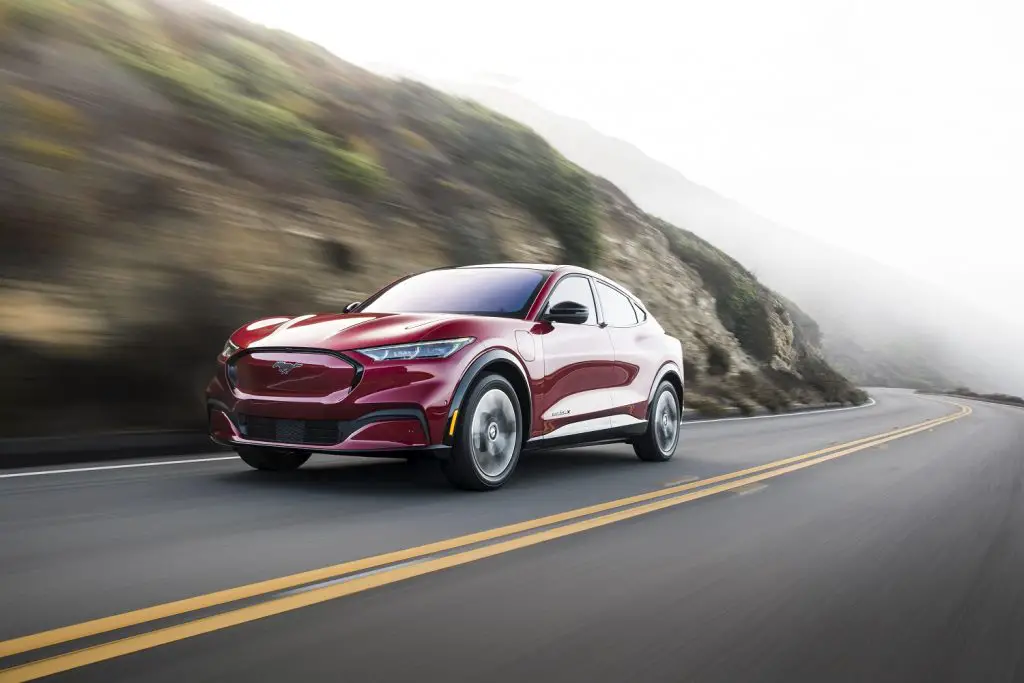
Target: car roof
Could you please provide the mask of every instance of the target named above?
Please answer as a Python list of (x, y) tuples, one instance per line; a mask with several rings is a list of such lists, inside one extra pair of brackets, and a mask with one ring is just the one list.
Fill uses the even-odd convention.
[(521, 263), (489, 263), (485, 264), (475, 264), (455, 267), (461, 269), (488, 268), (511, 268), (528, 269), (548, 271), (553, 271), (559, 268), (560, 266), (549, 264)]
[(566, 264), (544, 264), (507, 262), (503, 263), (476, 264), (457, 267), (461, 269), (484, 268), (514, 268), (540, 270), (548, 272), (571, 273), (585, 274), (607, 283), (621, 290), (635, 300), (638, 304), (643, 305), (638, 296), (620, 283), (605, 275), (582, 267)]

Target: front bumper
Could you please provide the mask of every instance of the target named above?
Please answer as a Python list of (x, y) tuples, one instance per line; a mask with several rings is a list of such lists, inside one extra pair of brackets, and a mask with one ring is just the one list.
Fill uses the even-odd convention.
[(427, 423), (422, 412), (414, 409), (377, 411), (355, 420), (305, 420), (274, 418), (234, 413), (213, 402), (209, 407), (209, 432), (212, 440), (219, 444), (231, 446), (245, 445), (310, 450), (321, 452), (351, 452), (358, 453), (399, 450), (400, 451), (430, 449)]
[[(354, 359), (345, 357), (358, 368), (352, 386), (317, 392), (313, 395), (282, 395), (280, 389), (243, 392), (227, 370), (245, 351), (222, 363), (206, 390), (209, 435), (214, 442), (228, 446), (258, 446), (332, 453), (383, 453), (389, 451), (429, 450), (444, 451), (443, 441), (451, 399), (459, 379), (471, 359), (455, 358), (417, 361), (414, 365), (392, 362), (360, 364)], [(292, 353), (309, 352), (289, 349), (281, 351), (283, 359)]]

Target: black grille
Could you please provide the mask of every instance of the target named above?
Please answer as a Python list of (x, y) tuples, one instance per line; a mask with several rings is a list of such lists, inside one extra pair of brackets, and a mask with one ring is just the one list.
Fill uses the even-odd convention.
[(281, 443), (309, 445), (334, 445), (341, 441), (341, 422), (331, 420), (299, 420), (283, 419), (246, 415), (238, 415), (238, 423), (243, 436), (248, 439)]

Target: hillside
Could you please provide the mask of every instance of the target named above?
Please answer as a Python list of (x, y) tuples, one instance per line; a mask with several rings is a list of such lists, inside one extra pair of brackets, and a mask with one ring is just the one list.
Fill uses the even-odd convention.
[(628, 143), (600, 133), (585, 122), (554, 114), (507, 88), (487, 83), (444, 81), (432, 85), (479, 102), (532, 127), (572, 161), (616, 183), (646, 210), (695, 232), (751, 267), (768, 286), (796, 301), (822, 326), (824, 351), (828, 360), (859, 385), (943, 389), (961, 382), (1024, 391), (1024, 372), (1016, 371), (1015, 345), (1003, 339), (1005, 326), (884, 265), (774, 223), (696, 183)]
[(5, 435), (198, 425), (202, 418), (201, 393), (226, 334), (250, 318), (338, 309), (407, 272), (448, 264), (494, 261), (568, 262), (600, 269), (637, 292), (685, 347), (689, 404), (711, 411), (722, 405), (778, 407), (791, 402), (862, 401), (865, 395), (829, 366), (786, 305), (737, 262), (699, 238), (644, 213), (617, 187), (578, 168), (529, 129), (489, 110), (410, 81), (394, 81), (365, 72), (294, 36), (260, 27), (199, 2), (144, 0), (0, 0), (0, 122), (5, 150), (0, 159), (0, 374), (7, 398), (0, 424)]

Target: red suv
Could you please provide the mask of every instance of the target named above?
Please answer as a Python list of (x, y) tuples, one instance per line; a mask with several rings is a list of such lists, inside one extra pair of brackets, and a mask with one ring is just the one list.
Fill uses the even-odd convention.
[(629, 441), (642, 461), (666, 461), (672, 457), (678, 441), (683, 392), (681, 341), (667, 335), (639, 299), (605, 276), (578, 267), (528, 264), (493, 264), (432, 270), (402, 278), (341, 313), (265, 318), (242, 327), (231, 335), (219, 357), (219, 367), (207, 390), (209, 431), (213, 441), (233, 447), (247, 464), (261, 470), (292, 470), (302, 465), (313, 452), (372, 456), (433, 454), (455, 486), (478, 490), (495, 489), (509, 480), (522, 450)]

